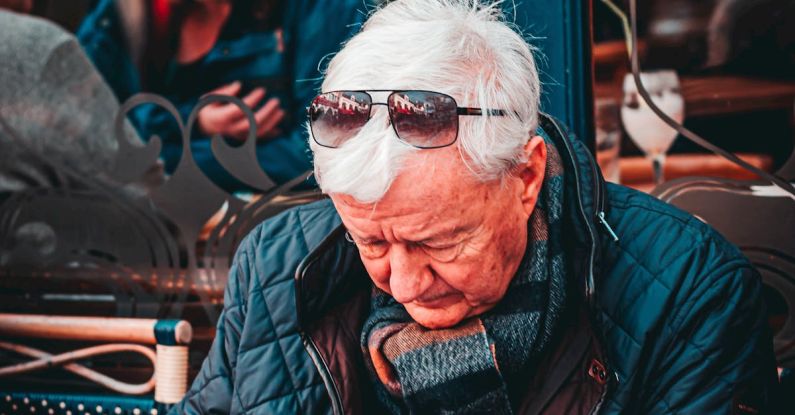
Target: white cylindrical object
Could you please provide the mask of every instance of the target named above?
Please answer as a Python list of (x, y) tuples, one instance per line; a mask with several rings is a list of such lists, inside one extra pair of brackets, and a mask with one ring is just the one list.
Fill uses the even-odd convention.
[(167, 346), (158, 344), (156, 347), (157, 361), (155, 372), (156, 383), (155, 384), (155, 401), (162, 403), (171, 404), (179, 402), (187, 391), (188, 359), (188, 347), (184, 346)]

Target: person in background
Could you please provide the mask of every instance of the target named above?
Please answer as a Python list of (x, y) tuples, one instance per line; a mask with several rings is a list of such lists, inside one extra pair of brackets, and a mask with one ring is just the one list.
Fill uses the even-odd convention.
[[(31, 2), (0, 1), (0, 52), (0, 129), (0, 198), (13, 193), (66, 186), (60, 179), (69, 178), (69, 186), (84, 188), (90, 183), (99, 183), (110, 189), (119, 189), (125, 186), (112, 177), (119, 146), (114, 128), (114, 117), (119, 105), (113, 93), (88, 59), (73, 34), (42, 18), (25, 15), (31, 8)], [(136, 185), (140, 189), (159, 185), (163, 178), (163, 167), (158, 163), (150, 168)], [(141, 140), (130, 125), (126, 125), (123, 131), (127, 142), (140, 144)], [(138, 194), (144, 191), (134, 191), (126, 194)], [(14, 10), (23, 14), (6, 11)]]
[[(268, 0), (150, 0), (144, 2), (101, 0), (78, 29), (77, 35), (83, 47), (121, 102), (140, 92), (150, 92), (162, 95), (173, 103), (185, 121), (201, 97), (209, 93), (237, 96), (254, 110), (256, 122), (257, 158), (265, 172), (277, 183), (283, 183), (311, 169), (304, 128), (305, 108), (317, 90), (323, 58), (339, 49), (340, 45), (358, 27), (363, 15), (359, 10), (366, 5), (359, 0), (327, 2), (312, 0), (286, 1)], [(208, 177), (227, 190), (238, 190), (245, 187), (224, 170), (212, 154), (209, 137), (219, 133), (230, 142), (245, 140), (250, 128), (242, 110), (232, 104), (211, 104), (200, 112), (191, 138), (193, 158)], [(130, 118), (143, 138), (159, 135), (165, 144), (162, 154), (167, 172), (174, 172), (182, 153), (181, 132), (170, 114), (156, 105), (142, 105), (132, 111)]]

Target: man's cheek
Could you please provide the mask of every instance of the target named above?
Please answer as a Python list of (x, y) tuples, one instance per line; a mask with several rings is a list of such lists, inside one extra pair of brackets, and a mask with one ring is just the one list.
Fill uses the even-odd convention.
[(469, 263), (465, 264), (452, 264), (436, 265), (433, 269), (437, 277), (441, 278), (448, 285), (457, 291), (464, 293), (469, 297), (476, 296), (483, 294), (483, 289), (488, 286), (485, 282), (477, 263)]

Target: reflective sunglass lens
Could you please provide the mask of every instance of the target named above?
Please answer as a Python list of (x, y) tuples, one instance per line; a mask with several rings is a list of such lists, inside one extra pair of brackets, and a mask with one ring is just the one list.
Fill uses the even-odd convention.
[(458, 128), (457, 104), (452, 97), (439, 93), (420, 91), (396, 91), (389, 96), (388, 105), (392, 123), (399, 138), (412, 145), (423, 148), (443, 147), (452, 144), (456, 139)]
[(348, 140), (356, 135), (369, 119), (371, 104), (371, 97), (366, 92), (344, 91), (336, 91), (322, 94), (314, 99), (309, 109), (310, 125), (314, 140), (320, 145), (328, 147), (338, 147)]

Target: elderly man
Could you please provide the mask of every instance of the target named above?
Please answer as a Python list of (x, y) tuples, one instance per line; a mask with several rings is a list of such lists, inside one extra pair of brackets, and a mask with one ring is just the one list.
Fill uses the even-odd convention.
[(179, 413), (634, 413), (757, 413), (766, 403), (775, 378), (771, 341), (766, 326), (758, 276), (740, 253), (705, 224), (648, 196), (604, 182), (589, 152), (553, 119), (539, 112), (539, 82), (531, 48), (501, 20), (498, 7), (480, 5), (478, 1), (409, 0), (392, 2), (376, 11), (329, 64), (322, 91), (308, 109), (317, 181), (331, 199), (290, 211), (261, 225), (242, 243), (231, 271), (215, 343), (195, 383), (175, 411)]

